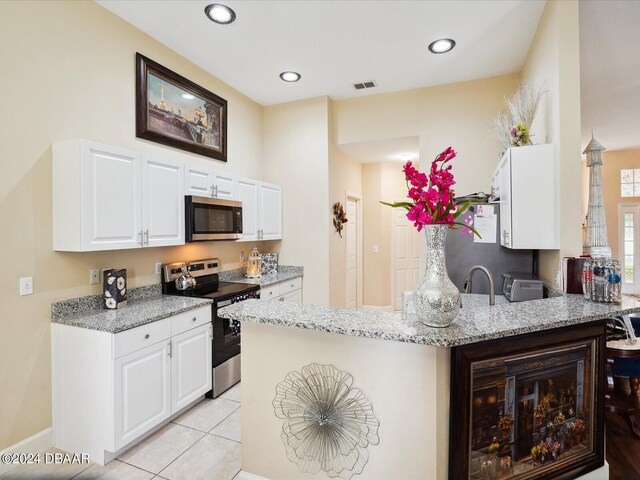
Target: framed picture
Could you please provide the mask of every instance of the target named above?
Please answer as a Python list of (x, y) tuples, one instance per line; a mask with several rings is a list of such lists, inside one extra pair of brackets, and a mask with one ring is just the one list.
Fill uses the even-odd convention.
[(604, 425), (603, 410), (605, 378), (604, 374), (606, 337), (605, 321), (597, 321), (586, 324), (457, 347), (452, 350), (449, 478), (457, 480), (510, 479), (518, 480), (562, 478), (567, 475), (574, 478), (604, 465)]
[(227, 162), (227, 101), (211, 92), (144, 56), (136, 53), (136, 136), (159, 143)]

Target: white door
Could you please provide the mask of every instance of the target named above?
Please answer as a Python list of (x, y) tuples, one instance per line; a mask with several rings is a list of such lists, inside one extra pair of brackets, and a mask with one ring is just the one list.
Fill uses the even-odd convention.
[(224, 174), (220, 173), (214, 173), (214, 179), (213, 177), (214, 187), (214, 197), (229, 200), (235, 200), (238, 198), (237, 193), (237, 178), (231, 175)]
[(169, 339), (119, 358), (115, 360), (115, 448), (118, 449), (133, 440), (170, 416), (171, 412), (171, 403)]
[(258, 182), (247, 178), (239, 178), (237, 184), (238, 196), (238, 200), (242, 202), (243, 228), (243, 235), (241, 241), (252, 241), (258, 239), (258, 223), (259, 219), (258, 214)]
[(357, 199), (353, 198), (347, 198), (346, 205), (346, 214), (348, 221), (345, 225), (344, 232), (346, 244), (346, 282), (345, 307), (354, 309), (358, 307), (358, 256), (358, 216)]
[(640, 208), (640, 204), (625, 204), (619, 206), (619, 258), (621, 259), (622, 281), (622, 289), (623, 293), (640, 293)]
[(278, 239), (282, 239), (282, 192), (281, 187), (272, 184), (260, 183), (259, 188), (259, 211), (260, 219), (259, 221), (261, 232), (260, 238), (264, 240)]
[(212, 389), (212, 324), (206, 324), (173, 337), (172, 354), (172, 412), (176, 412)]
[(209, 197), (213, 196), (214, 175), (213, 170), (192, 165), (186, 165), (185, 170), (185, 195), (189, 195), (205, 197)]
[(156, 246), (183, 245), (185, 241), (184, 220), (184, 165), (180, 162), (144, 156), (144, 163), (142, 211), (143, 223), (143, 240), (144, 246)]
[(123, 249), (140, 247), (142, 229), (141, 212), (141, 157), (136, 153), (115, 147), (99, 145), (92, 142), (83, 142), (82, 160), (84, 165), (82, 177), (83, 221), (83, 250), (106, 250)]
[(406, 217), (406, 210), (402, 209), (393, 209), (392, 239), (393, 249), (393, 259), (394, 295), (394, 306), (395, 310), (402, 310), (402, 292), (414, 290), (419, 282), (420, 240), (419, 232), (415, 229), (410, 221)]

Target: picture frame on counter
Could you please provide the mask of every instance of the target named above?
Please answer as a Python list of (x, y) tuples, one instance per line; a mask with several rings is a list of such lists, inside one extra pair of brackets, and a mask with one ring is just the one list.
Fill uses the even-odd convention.
[(136, 137), (227, 162), (227, 101), (221, 97), (139, 53), (136, 53)]

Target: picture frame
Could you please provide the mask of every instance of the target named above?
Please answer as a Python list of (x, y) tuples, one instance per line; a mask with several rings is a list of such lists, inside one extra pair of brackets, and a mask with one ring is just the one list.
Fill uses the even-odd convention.
[(136, 53), (136, 136), (151, 141), (226, 162), (227, 158), (227, 101), (215, 94), (139, 53)]
[(584, 324), (461, 346), (451, 349), (451, 398), (449, 452), (449, 480), (496, 478), (519, 480), (562, 478), (575, 478), (604, 465), (604, 415), (606, 323), (602, 320)]

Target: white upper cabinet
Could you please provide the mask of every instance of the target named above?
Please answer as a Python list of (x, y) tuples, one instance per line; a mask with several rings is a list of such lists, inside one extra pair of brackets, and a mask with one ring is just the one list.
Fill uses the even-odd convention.
[(184, 165), (180, 162), (143, 156), (143, 199), (142, 203), (143, 235), (144, 246), (163, 246), (184, 244), (185, 240), (184, 215)]
[(258, 239), (259, 228), (258, 205), (259, 200), (258, 191), (258, 186), (259, 182), (245, 178), (238, 178), (238, 200), (242, 202), (243, 233), (241, 241), (252, 241)]
[(189, 195), (205, 197), (211, 197), (213, 194), (213, 171), (209, 169), (187, 164), (185, 168), (185, 195)]
[(238, 183), (238, 199), (242, 202), (243, 216), (243, 235), (240, 241), (271, 240), (282, 238), (282, 193), (281, 188), (275, 185), (244, 178), (239, 178)]
[(259, 201), (260, 235), (260, 239), (267, 240), (278, 239), (282, 239), (282, 192), (281, 187), (274, 185), (261, 182), (259, 186)]
[(181, 162), (144, 157), (136, 152), (84, 140), (75, 140), (53, 144), (53, 248), (59, 251), (89, 251), (137, 248), (148, 246), (177, 245), (184, 244), (184, 168)]
[(558, 167), (555, 155), (555, 147), (551, 144), (511, 148), (504, 155), (494, 175), (493, 187), (500, 200), (500, 242), (502, 246), (515, 249), (559, 249), (559, 216)]
[(212, 169), (188, 164), (185, 169), (185, 195), (191, 195), (205, 197), (210, 197), (231, 200), (238, 200), (238, 180), (235, 176), (218, 172)]

